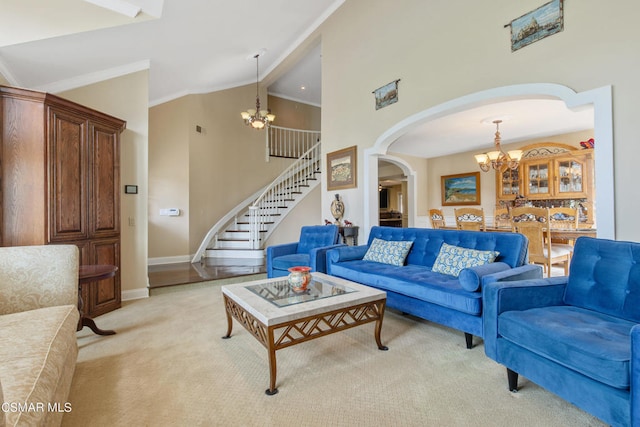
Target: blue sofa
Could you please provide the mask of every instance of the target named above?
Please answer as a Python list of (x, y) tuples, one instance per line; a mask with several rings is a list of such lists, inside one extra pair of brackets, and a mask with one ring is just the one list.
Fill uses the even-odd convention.
[(569, 275), (565, 277), (490, 284), (484, 288), (485, 316), (485, 351), (488, 357), (507, 367), (509, 390), (517, 391), (518, 373), (613, 426), (640, 426), (640, 306), (640, 244), (636, 243), (581, 237), (576, 242)]
[(334, 247), (342, 246), (345, 244), (338, 244), (339, 234), (338, 226), (334, 225), (315, 225), (301, 227), (300, 237), (298, 242), (286, 243), (267, 247), (266, 252), (267, 276), (269, 278), (287, 276), (289, 273), (288, 268), (296, 266), (309, 266), (314, 271), (326, 273), (326, 254), (327, 250)]
[[(327, 270), (328, 274), (387, 291), (387, 306), (409, 314), (463, 331), (465, 335), (467, 349), (472, 347), (472, 336), (483, 336), (482, 301), (482, 287), (489, 283), (505, 280), (516, 280), (542, 277), (542, 270), (540, 266), (526, 264), (528, 241), (523, 235), (514, 233), (484, 232), (419, 228), (401, 228), (373, 226), (370, 232), (367, 245), (334, 248), (327, 252)], [(431, 271), (443, 243), (466, 248), (487, 251), (498, 251), (499, 255), (494, 262), (462, 270), (457, 276)], [(404, 265), (398, 266), (363, 259), (375, 238), (390, 241), (413, 241)]]

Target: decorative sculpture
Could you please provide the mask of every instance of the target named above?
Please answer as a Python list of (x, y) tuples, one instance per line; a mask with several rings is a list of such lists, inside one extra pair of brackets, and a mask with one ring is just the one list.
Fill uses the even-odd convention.
[(345, 206), (340, 197), (338, 193), (335, 196), (335, 200), (332, 201), (331, 206), (331, 212), (336, 221), (335, 220), (335, 225), (341, 226), (341, 219), (343, 218)]

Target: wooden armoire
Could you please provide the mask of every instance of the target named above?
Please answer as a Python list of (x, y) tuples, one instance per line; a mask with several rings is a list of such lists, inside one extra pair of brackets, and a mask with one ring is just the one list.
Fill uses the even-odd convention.
[(83, 287), (84, 312), (92, 316), (96, 316), (121, 307), (120, 264), (120, 173), (119, 169), (120, 135), (127, 125), (124, 121), (51, 94), (29, 90), (0, 86), (0, 224), (0, 246), (11, 246), (54, 244), (76, 244), (80, 250), (81, 264), (109, 264), (118, 266), (118, 273), (112, 278)]

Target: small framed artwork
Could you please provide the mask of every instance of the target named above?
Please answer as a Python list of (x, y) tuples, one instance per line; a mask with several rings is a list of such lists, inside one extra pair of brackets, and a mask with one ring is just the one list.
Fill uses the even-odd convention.
[(327, 189), (328, 191), (352, 188), (357, 188), (357, 146), (353, 146), (344, 149), (328, 153), (326, 161), (327, 167)]
[(470, 172), (461, 174), (441, 176), (441, 184), (442, 206), (468, 205), (481, 205), (480, 178), (480, 172)]
[(504, 27), (509, 26), (511, 31), (511, 52), (515, 51), (526, 46), (563, 30), (563, 0), (553, 0), (513, 20)]
[(378, 110), (385, 107), (398, 101), (398, 83), (400, 80), (398, 79), (383, 86), (373, 91), (375, 98), (375, 109)]

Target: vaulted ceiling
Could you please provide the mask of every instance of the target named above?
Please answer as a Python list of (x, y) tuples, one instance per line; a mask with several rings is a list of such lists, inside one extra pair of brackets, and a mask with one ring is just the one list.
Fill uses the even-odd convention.
[[(149, 102), (153, 105), (191, 93), (204, 93), (254, 83), (256, 75), (255, 53), (266, 50), (260, 58), (260, 80), (279, 64), (345, 0), (272, 0), (266, 3), (255, 0), (234, 1), (222, 0), (129, 0), (125, 2), (139, 7), (142, 11), (134, 18), (95, 5), (91, 2), (118, 3), (124, 0), (2, 0), (0, 14), (0, 71), (13, 85), (46, 91), (57, 92), (149, 68)], [(506, 118), (500, 129), (505, 143), (593, 128), (593, 110), (570, 111), (560, 100), (535, 99), (500, 102), (464, 111), (423, 124), (402, 136), (390, 147), (391, 151), (424, 157), (435, 157), (468, 150), (491, 148), (495, 129), (490, 120), (495, 117)], [(307, 55), (270, 85), (268, 93), (314, 105), (321, 106), (321, 57), (319, 43)]]

